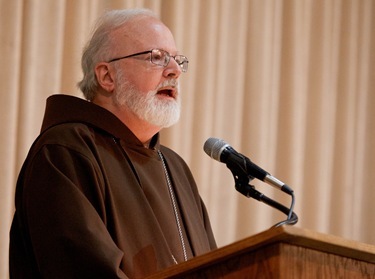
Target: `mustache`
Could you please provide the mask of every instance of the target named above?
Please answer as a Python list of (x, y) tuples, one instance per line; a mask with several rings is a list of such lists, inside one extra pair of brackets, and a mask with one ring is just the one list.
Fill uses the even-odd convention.
[(179, 85), (179, 84), (178, 80), (174, 79), (168, 79), (170, 80), (165, 80), (165, 81), (159, 84), (155, 90), (156, 91), (157, 91), (162, 88), (165, 87), (174, 87), (178, 89)]

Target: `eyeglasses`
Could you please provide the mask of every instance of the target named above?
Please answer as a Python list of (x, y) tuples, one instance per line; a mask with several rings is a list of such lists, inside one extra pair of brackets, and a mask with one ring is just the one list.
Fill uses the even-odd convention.
[(119, 60), (132, 57), (146, 54), (151, 53), (150, 58), (150, 62), (156, 65), (166, 67), (170, 61), (171, 56), (172, 57), (182, 69), (182, 72), (187, 72), (188, 68), (188, 64), (189, 62), (187, 57), (182, 55), (177, 55), (173, 56), (171, 55), (166, 51), (159, 49), (153, 49), (151, 50), (137, 53), (129, 55), (122, 57), (111, 59), (111, 60), (107, 62), (110, 63)]

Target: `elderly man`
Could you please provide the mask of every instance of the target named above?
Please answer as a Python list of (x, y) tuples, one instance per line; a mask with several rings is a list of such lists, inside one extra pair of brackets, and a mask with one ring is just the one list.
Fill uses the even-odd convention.
[(16, 193), (16, 210), (11, 230), (10, 253), (10, 278), (138, 278), (147, 276), (160, 270), (216, 248), (208, 216), (189, 168), (176, 153), (159, 143), (159, 131), (179, 120), (180, 108), (179, 76), (188, 69), (188, 58), (178, 54), (171, 31), (149, 10), (119, 10), (107, 12), (98, 22), (97, 27), (83, 53), (82, 64), (84, 76), (79, 86), (87, 100), (69, 96), (55, 95), (48, 98), (41, 133), (33, 145), (24, 164), (18, 179)]

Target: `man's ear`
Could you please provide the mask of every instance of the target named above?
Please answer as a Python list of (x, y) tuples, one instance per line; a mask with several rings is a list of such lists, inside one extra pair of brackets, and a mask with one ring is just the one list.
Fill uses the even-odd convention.
[(114, 76), (115, 74), (113, 70), (108, 63), (104, 62), (100, 62), (102, 63), (98, 63), (95, 67), (95, 73), (98, 83), (105, 91), (109, 92), (113, 92), (113, 91), (115, 87)]

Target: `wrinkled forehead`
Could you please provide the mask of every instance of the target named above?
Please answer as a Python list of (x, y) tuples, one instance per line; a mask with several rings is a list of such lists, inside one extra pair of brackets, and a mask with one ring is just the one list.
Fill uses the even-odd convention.
[(112, 32), (111, 36), (114, 44), (114, 48), (118, 48), (118, 51), (126, 52), (128, 53), (148, 50), (154, 48), (161, 48), (172, 52), (176, 50), (175, 42), (172, 34), (168, 27), (159, 20), (159, 19), (147, 16), (140, 16), (129, 21)]

